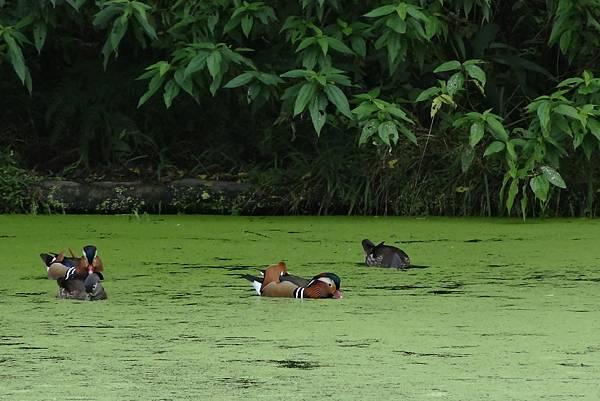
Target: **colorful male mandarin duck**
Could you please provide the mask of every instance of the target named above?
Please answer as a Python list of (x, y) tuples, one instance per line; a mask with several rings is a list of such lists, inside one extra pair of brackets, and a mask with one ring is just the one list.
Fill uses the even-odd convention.
[(273, 297), (304, 298), (318, 299), (323, 298), (333, 298), (337, 299), (342, 298), (342, 294), (340, 290), (341, 284), (341, 280), (336, 274), (330, 273), (321, 273), (310, 279), (289, 275), (284, 261), (277, 264), (270, 266), (266, 269), (262, 278), (249, 275), (243, 276), (250, 281), (258, 294), (262, 296)]
[(96, 247), (92, 245), (88, 245), (83, 248), (83, 255), (78, 259), (71, 250), (71, 257), (65, 257), (63, 252), (56, 254), (55, 253), (49, 254), (43, 253), (39, 254), (47, 268), (48, 279), (56, 279), (59, 286), (59, 291), (57, 297), (84, 300), (91, 300), (106, 299), (107, 297), (105, 290), (100, 282), (103, 278), (103, 272), (104, 270), (102, 262), (98, 256)]
[(365, 263), (367, 266), (388, 267), (392, 268), (405, 269), (410, 266), (410, 258), (405, 252), (398, 248), (393, 246), (384, 245), (384, 241), (376, 245), (368, 239), (363, 239), (362, 245), (366, 255), (365, 258)]

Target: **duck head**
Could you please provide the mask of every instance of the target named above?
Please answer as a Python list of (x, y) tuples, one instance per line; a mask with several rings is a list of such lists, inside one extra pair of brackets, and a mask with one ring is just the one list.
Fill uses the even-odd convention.
[(97, 248), (93, 245), (86, 245), (83, 249), (83, 255), (81, 261), (85, 263), (88, 274), (91, 274), (95, 272), (103, 272), (103, 266), (98, 254)]
[(341, 284), (341, 279), (335, 273), (324, 272), (326, 273), (321, 273), (313, 277), (311, 281), (304, 291), (305, 296), (311, 298), (332, 298), (339, 299), (344, 296), (340, 290)]

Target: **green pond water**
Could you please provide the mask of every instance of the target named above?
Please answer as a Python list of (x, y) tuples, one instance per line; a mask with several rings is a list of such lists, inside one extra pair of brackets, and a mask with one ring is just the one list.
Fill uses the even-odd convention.
[[(222, 400), (235, 399), (298, 400), (322, 398), (349, 400), (600, 400), (600, 221), (580, 220), (527, 221), (511, 220), (324, 217), (274, 217), (156, 216), (137, 219), (126, 216), (0, 216), (0, 400)], [(78, 253), (87, 242), (97, 245), (106, 269), (105, 283), (108, 301), (84, 302), (55, 299), (57, 284), (46, 278), (39, 252), (72, 248)], [(336, 272), (342, 279), (343, 300), (304, 300), (259, 298), (240, 274), (247, 273), (284, 259), (291, 273), (308, 276), (325, 271)], [(402, 271), (364, 267), (361, 239), (400, 244), (419, 268)]]

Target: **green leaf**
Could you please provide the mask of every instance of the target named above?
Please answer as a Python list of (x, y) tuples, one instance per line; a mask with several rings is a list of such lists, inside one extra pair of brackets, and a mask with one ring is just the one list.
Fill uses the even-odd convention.
[(254, 72), (244, 72), (231, 80), (223, 87), (226, 88), (234, 88), (239, 87), (245, 85), (249, 82), (251, 81), (254, 76)]
[(539, 106), (537, 110), (537, 114), (539, 119), (541, 128), (544, 133), (548, 134), (550, 130), (550, 122), (551, 116), (550, 118), (551, 102), (549, 101), (542, 101)]
[(321, 95), (323, 94), (319, 94), (313, 98), (309, 105), (309, 111), (312, 122), (318, 137), (320, 136), (320, 132), (326, 121), (327, 113), (326, 115), (325, 109), (327, 104), (327, 100)]
[(109, 38), (112, 49), (110, 49), (116, 53), (120, 42), (127, 31), (128, 23), (126, 18), (119, 17), (119, 18), (115, 20)]
[(449, 71), (459, 70), (461, 68), (461, 64), (459, 61), (453, 60), (444, 63), (438, 66), (433, 72), (435, 73), (439, 73)]
[(221, 74), (221, 70), (222, 54), (217, 50), (213, 50), (207, 58), (206, 61), (209, 72), (213, 80), (219, 75)]
[(398, 132), (395, 124), (391, 121), (387, 121), (380, 124), (378, 128), (378, 136), (386, 145), (391, 146), (390, 140), (393, 140), (393, 138), (398, 138)]
[(165, 76), (160, 76), (160, 74), (156, 74), (151, 80), (149, 83), (148, 89), (146, 93), (140, 98), (137, 106), (138, 108), (144, 104), (151, 96), (153, 96), (160, 87), (164, 81), (165, 80)]
[(187, 77), (193, 74), (204, 67), (207, 57), (208, 59), (209, 53), (205, 52), (201, 52), (193, 58), (192, 58), (185, 69), (184, 75)]
[(566, 185), (563, 179), (559, 173), (556, 170), (549, 166), (543, 166), (539, 168), (542, 172), (545, 178), (553, 185), (563, 189), (566, 189)]
[(327, 84), (324, 89), (328, 99), (335, 105), (338, 110), (348, 118), (352, 119), (352, 114), (349, 107), (348, 101), (344, 93), (336, 85)]
[(121, 13), (121, 8), (114, 6), (108, 6), (95, 14), (93, 22), (93, 26), (103, 26), (107, 25), (109, 21), (110, 21), (117, 15)]
[(306, 70), (302, 70), (296, 69), (298, 70), (292, 70), (288, 71), (285, 73), (280, 75), (281, 77), (288, 78), (307, 78), (310, 72)]
[(600, 142), (600, 121), (599, 121), (594, 118), (588, 118), (587, 123), (588, 128), (589, 128), (591, 133), (595, 136), (598, 141)]
[(407, 25), (405, 21), (403, 20), (398, 16), (387, 19), (386, 24), (386, 26), (390, 27), (391, 29), (400, 34), (405, 34), (406, 32)]
[(486, 149), (484, 153), (484, 157), (487, 157), (491, 155), (502, 151), (505, 149), (505, 145), (503, 142), (497, 141), (493, 141)]
[(463, 174), (466, 170), (467, 172), (473, 161), (475, 154), (474, 149), (470, 147), (466, 147), (468, 148), (465, 148), (461, 155), (461, 166)]
[(33, 27), (33, 33), (35, 46), (38, 52), (39, 54), (45, 42), (47, 34), (47, 25), (43, 22), (39, 21), (38, 20)]
[(417, 145), (417, 139), (414, 133), (404, 125), (399, 125), (398, 127), (405, 137), (414, 144)]
[(165, 106), (166, 104), (167, 109), (170, 108), (173, 100), (180, 92), (180, 87), (174, 80), (170, 80), (165, 86), (163, 95)]
[(338, 52), (350, 55), (353, 55), (354, 53), (350, 48), (341, 41), (340, 40), (333, 37), (327, 37), (327, 41), (330, 47)]
[(477, 121), (472, 124), (470, 128), (470, 135), (469, 142), (471, 147), (474, 147), (480, 142), (484, 135), (484, 126), (482, 122)]
[(457, 72), (450, 77), (447, 82), (447, 87), (448, 93), (452, 96), (453, 96), (459, 91), (463, 89), (464, 79), (462, 72)]
[(185, 75), (184, 71), (181, 67), (180, 69), (176, 70), (174, 76), (175, 79), (178, 85), (185, 91), (190, 95), (195, 97), (193, 89), (193, 85), (192, 81), (190, 77)]
[(388, 15), (396, 11), (396, 6), (394, 5), (384, 5), (373, 10), (366, 14), (364, 14), (365, 17), (374, 18), (383, 16)]
[(576, 120), (581, 120), (578, 111), (572, 106), (565, 104), (561, 104), (554, 108), (553, 112), (555, 112), (566, 116)]
[(489, 128), (495, 138), (496, 139), (504, 142), (508, 142), (508, 135), (502, 123), (492, 115), (487, 115), (485, 118)]
[(416, 99), (415, 102), (420, 102), (428, 99), (440, 93), (442, 90), (438, 87), (432, 87), (422, 91)]
[(358, 36), (352, 36), (351, 40), (351, 44), (352, 48), (356, 54), (358, 54), (360, 57), (365, 58), (366, 56), (366, 45), (365, 41), (362, 37)]
[(506, 206), (509, 213), (509, 215), (511, 211), (514, 203), (515, 198), (518, 192), (518, 181), (517, 179), (513, 179), (509, 188)]
[(373, 136), (375, 132), (377, 132), (379, 124), (379, 121), (375, 119), (369, 121), (363, 126), (360, 138), (359, 139), (359, 146), (364, 144)]
[(254, 21), (253, 17), (249, 16), (250, 15), (245, 15), (241, 20), (241, 24), (242, 30), (245, 36), (248, 38), (252, 29)]
[(314, 97), (316, 93), (316, 84), (309, 82), (303, 85), (300, 89), (296, 98), (294, 106), (294, 110), (293, 115), (294, 117), (299, 114), (302, 113), (308, 104)]
[(479, 82), (482, 87), (485, 87), (486, 81), (486, 75), (484, 71), (479, 67), (476, 65), (465, 65), (465, 68), (469, 76)]
[(22, 83), (25, 83), (26, 76), (27, 72), (27, 68), (25, 64), (23, 54), (20, 47), (15, 41), (13, 37), (6, 31), (3, 36), (6, 43), (8, 47), (8, 53), (12, 66)]
[(148, 20), (145, 8), (143, 7), (141, 3), (137, 2), (131, 2), (134, 9), (134, 16), (143, 29), (149, 37), (156, 41), (157, 37), (155, 29)]

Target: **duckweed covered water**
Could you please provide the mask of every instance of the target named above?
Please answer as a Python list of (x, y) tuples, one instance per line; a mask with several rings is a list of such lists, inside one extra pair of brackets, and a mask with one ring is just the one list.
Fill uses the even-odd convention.
[[(268, 218), (173, 216), (132, 219), (126, 216), (0, 216), (0, 400), (139, 400), (310, 399), (479, 400), (600, 400), (600, 222), (585, 220), (527, 221), (505, 220), (384, 218)], [(106, 268), (107, 301), (87, 302), (56, 300), (56, 283), (47, 279), (38, 253), (70, 247), (77, 251), (88, 242), (97, 245)], [(345, 299), (321, 301), (259, 298), (239, 275), (284, 259), (291, 273), (309, 276), (326, 270), (341, 275)], [(362, 267), (362, 238), (399, 244), (420, 268), (402, 271)]]

